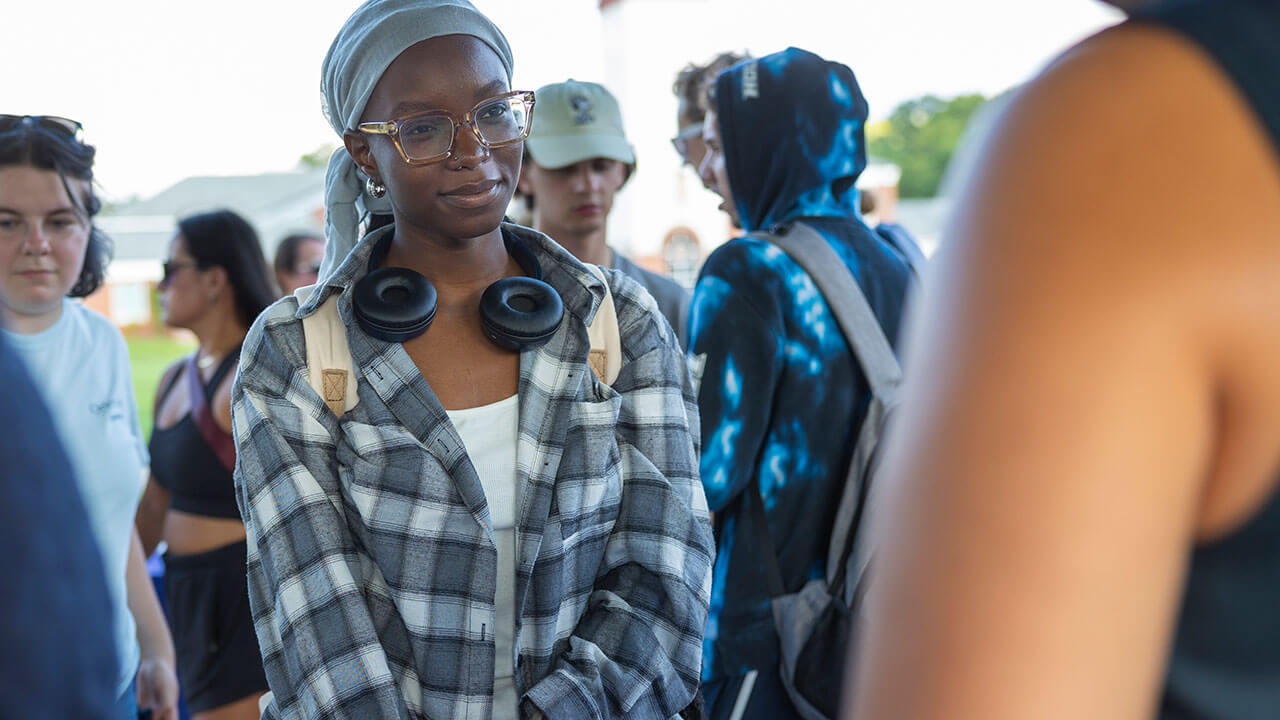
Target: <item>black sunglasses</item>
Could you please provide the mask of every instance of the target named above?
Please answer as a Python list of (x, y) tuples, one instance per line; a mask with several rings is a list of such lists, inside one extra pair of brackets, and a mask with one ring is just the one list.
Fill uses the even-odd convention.
[(199, 264), (195, 262), (171, 261), (162, 262), (162, 277), (160, 283), (162, 285), (167, 285), (177, 273), (179, 271), (186, 268), (199, 268)]
[(82, 125), (77, 121), (57, 116), (39, 116), (0, 114), (0, 134), (5, 134), (25, 126), (33, 126), (77, 141), (81, 140), (83, 129)]

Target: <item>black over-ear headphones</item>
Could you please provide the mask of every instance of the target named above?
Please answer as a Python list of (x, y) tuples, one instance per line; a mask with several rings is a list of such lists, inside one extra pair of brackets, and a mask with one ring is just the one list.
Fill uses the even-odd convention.
[[(542, 279), (541, 266), (531, 250), (521, 241), (503, 230), (503, 239), (506, 250), (529, 276), (504, 278), (489, 286), (481, 296), (480, 309), (485, 334), (495, 344), (509, 350), (522, 351), (536, 348), (547, 342), (558, 328), (563, 318), (563, 303), (557, 292)], [(378, 240), (370, 255), (367, 274), (354, 285), (352, 298), (354, 313), (360, 327), (369, 335), (388, 342), (402, 343), (420, 335), (430, 326), (437, 309), (437, 291), (425, 277), (410, 269), (399, 267), (381, 267), (388, 253), (395, 232), (391, 230)]]

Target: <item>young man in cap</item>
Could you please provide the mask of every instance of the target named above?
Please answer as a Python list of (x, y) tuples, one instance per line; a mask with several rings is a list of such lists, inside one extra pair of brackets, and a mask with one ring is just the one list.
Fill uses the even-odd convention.
[(532, 211), (531, 225), (559, 243), (582, 261), (620, 270), (640, 282), (656, 300), (659, 308), (676, 332), (683, 346), (686, 340), (689, 293), (674, 281), (640, 267), (607, 244), (607, 219), (615, 196), (635, 169), (635, 154), (625, 135), (618, 101), (600, 84), (570, 80), (541, 87), (535, 93), (537, 100), (535, 120), (525, 144), (526, 153), (518, 187)]

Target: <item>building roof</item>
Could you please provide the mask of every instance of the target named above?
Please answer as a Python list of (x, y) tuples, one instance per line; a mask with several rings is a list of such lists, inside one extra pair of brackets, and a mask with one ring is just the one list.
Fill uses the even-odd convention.
[(116, 208), (98, 218), (98, 225), (114, 240), (116, 260), (153, 260), (157, 263), (166, 255), (168, 242), (174, 234), (178, 219), (197, 213), (218, 209), (229, 209), (245, 217), (258, 231), (266, 257), (270, 259), (277, 243), (286, 233), (303, 231), (318, 232), (323, 230), (324, 169), (242, 176), (212, 176), (187, 178), (151, 197)]
[(243, 176), (212, 176), (187, 178), (151, 197), (120, 208), (113, 215), (164, 215), (180, 217), (220, 207), (224, 207), (249, 215), (314, 195), (316, 188), (323, 190), (325, 170), (318, 170)]

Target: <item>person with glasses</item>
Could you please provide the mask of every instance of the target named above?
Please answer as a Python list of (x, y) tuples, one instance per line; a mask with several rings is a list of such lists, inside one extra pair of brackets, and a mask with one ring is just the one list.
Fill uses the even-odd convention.
[(706, 106), (706, 92), (708, 86), (720, 71), (750, 57), (747, 53), (723, 52), (704, 65), (690, 63), (678, 73), (673, 89), (677, 99), (677, 133), (670, 141), (684, 164), (688, 166), (697, 174), (706, 150), (702, 135)]
[[(106, 575), (113, 615), (112, 630), (118, 656), (117, 675), (109, 679), (117, 699), (109, 717), (134, 720), (139, 707), (152, 710), (156, 718), (176, 718), (177, 689), (173, 644), (146, 568), (143, 552), (132, 523), (149, 459), (141, 435), (127, 349), (122, 335), (107, 319), (72, 299), (87, 297), (102, 285), (111, 251), (109, 239), (92, 223), (102, 204), (92, 188), (95, 148), (82, 142), (80, 123), (59, 117), (0, 115), (0, 316), (4, 340), (23, 359), (41, 393), (72, 466)], [(80, 683), (81, 678), (67, 677), (66, 684)], [(27, 618), (9, 618), (8, 622), (27, 622)]]
[(527, 137), (518, 190), (532, 214), (531, 226), (552, 238), (581, 261), (617, 269), (635, 279), (653, 296), (662, 312), (684, 345), (690, 293), (671, 279), (642, 268), (607, 243), (607, 223), (616, 193), (627, 183), (636, 166), (635, 154), (625, 135), (620, 108), (614, 96), (600, 84), (570, 80), (541, 87), (535, 92), (538, 99), (538, 120)]
[[(327, 260), (318, 288), (304, 300), (287, 296), (258, 318), (246, 339), (234, 399), (238, 499), (249, 535), (249, 599), (272, 694), (263, 704), (263, 718), (671, 718), (688, 705), (697, 687), (712, 556), (710, 526), (698, 479), (692, 384), (675, 334), (640, 285), (618, 271), (588, 267), (538, 231), (502, 222), (517, 184), (535, 93), (511, 89), (511, 51), (500, 30), (465, 0), (372, 0), (361, 5), (340, 29), (322, 65), (326, 117), (344, 142), (327, 171)], [(595, 373), (588, 330), (598, 314), (616, 324), (618, 368)], [(357, 224), (366, 210), (372, 231), (359, 236)], [(318, 359), (326, 352), (346, 358), (329, 366)]]
[(276, 283), (283, 295), (291, 294), (300, 287), (315, 284), (318, 279), (320, 268), (324, 255), (324, 238), (311, 234), (292, 234), (287, 236), (278, 244), (275, 254), (273, 264)]
[(248, 606), (245, 530), (237, 507), (232, 474), (236, 460), (231, 418), (231, 387), (245, 335), (254, 318), (276, 298), (257, 234), (246, 220), (232, 212), (223, 210), (182, 218), (171, 241), (159, 290), (165, 325), (191, 331), (199, 342), (195, 352), (169, 366), (158, 386), (152, 435), (150, 439), (151, 476), (136, 517), (144, 548), (148, 555), (162, 539), (166, 545), (164, 579), (166, 606), (178, 653), (177, 669), (184, 699), (195, 720), (232, 720), (257, 717), (257, 699), (267, 688)]
[[(704, 692), (712, 720), (732, 717), (779, 719), (802, 717), (787, 695), (779, 670), (783, 654), (770, 603), (773, 596), (799, 591), (809, 580), (826, 577), (827, 553), (850, 461), (873, 394), (866, 375), (832, 309), (853, 299), (824, 296), (809, 272), (761, 231), (783, 234), (800, 222), (815, 234), (802, 242), (824, 243), (853, 278), (890, 344), (896, 339), (911, 275), (904, 258), (865, 224), (857, 214), (856, 180), (867, 164), (864, 130), (869, 108), (851, 68), (799, 48), (790, 48), (761, 58), (743, 60), (714, 76), (704, 119), (705, 155), (699, 170), (705, 183), (724, 198), (724, 206), (748, 234), (730, 239), (707, 257), (694, 290), (690, 324), (691, 351), (705, 360), (698, 401), (703, 418), (702, 481), (717, 527), (716, 581), (704, 649)], [(778, 573), (766, 573), (762, 559), (772, 543)], [(844, 658), (827, 656), (812, 661), (838, 665)]]

